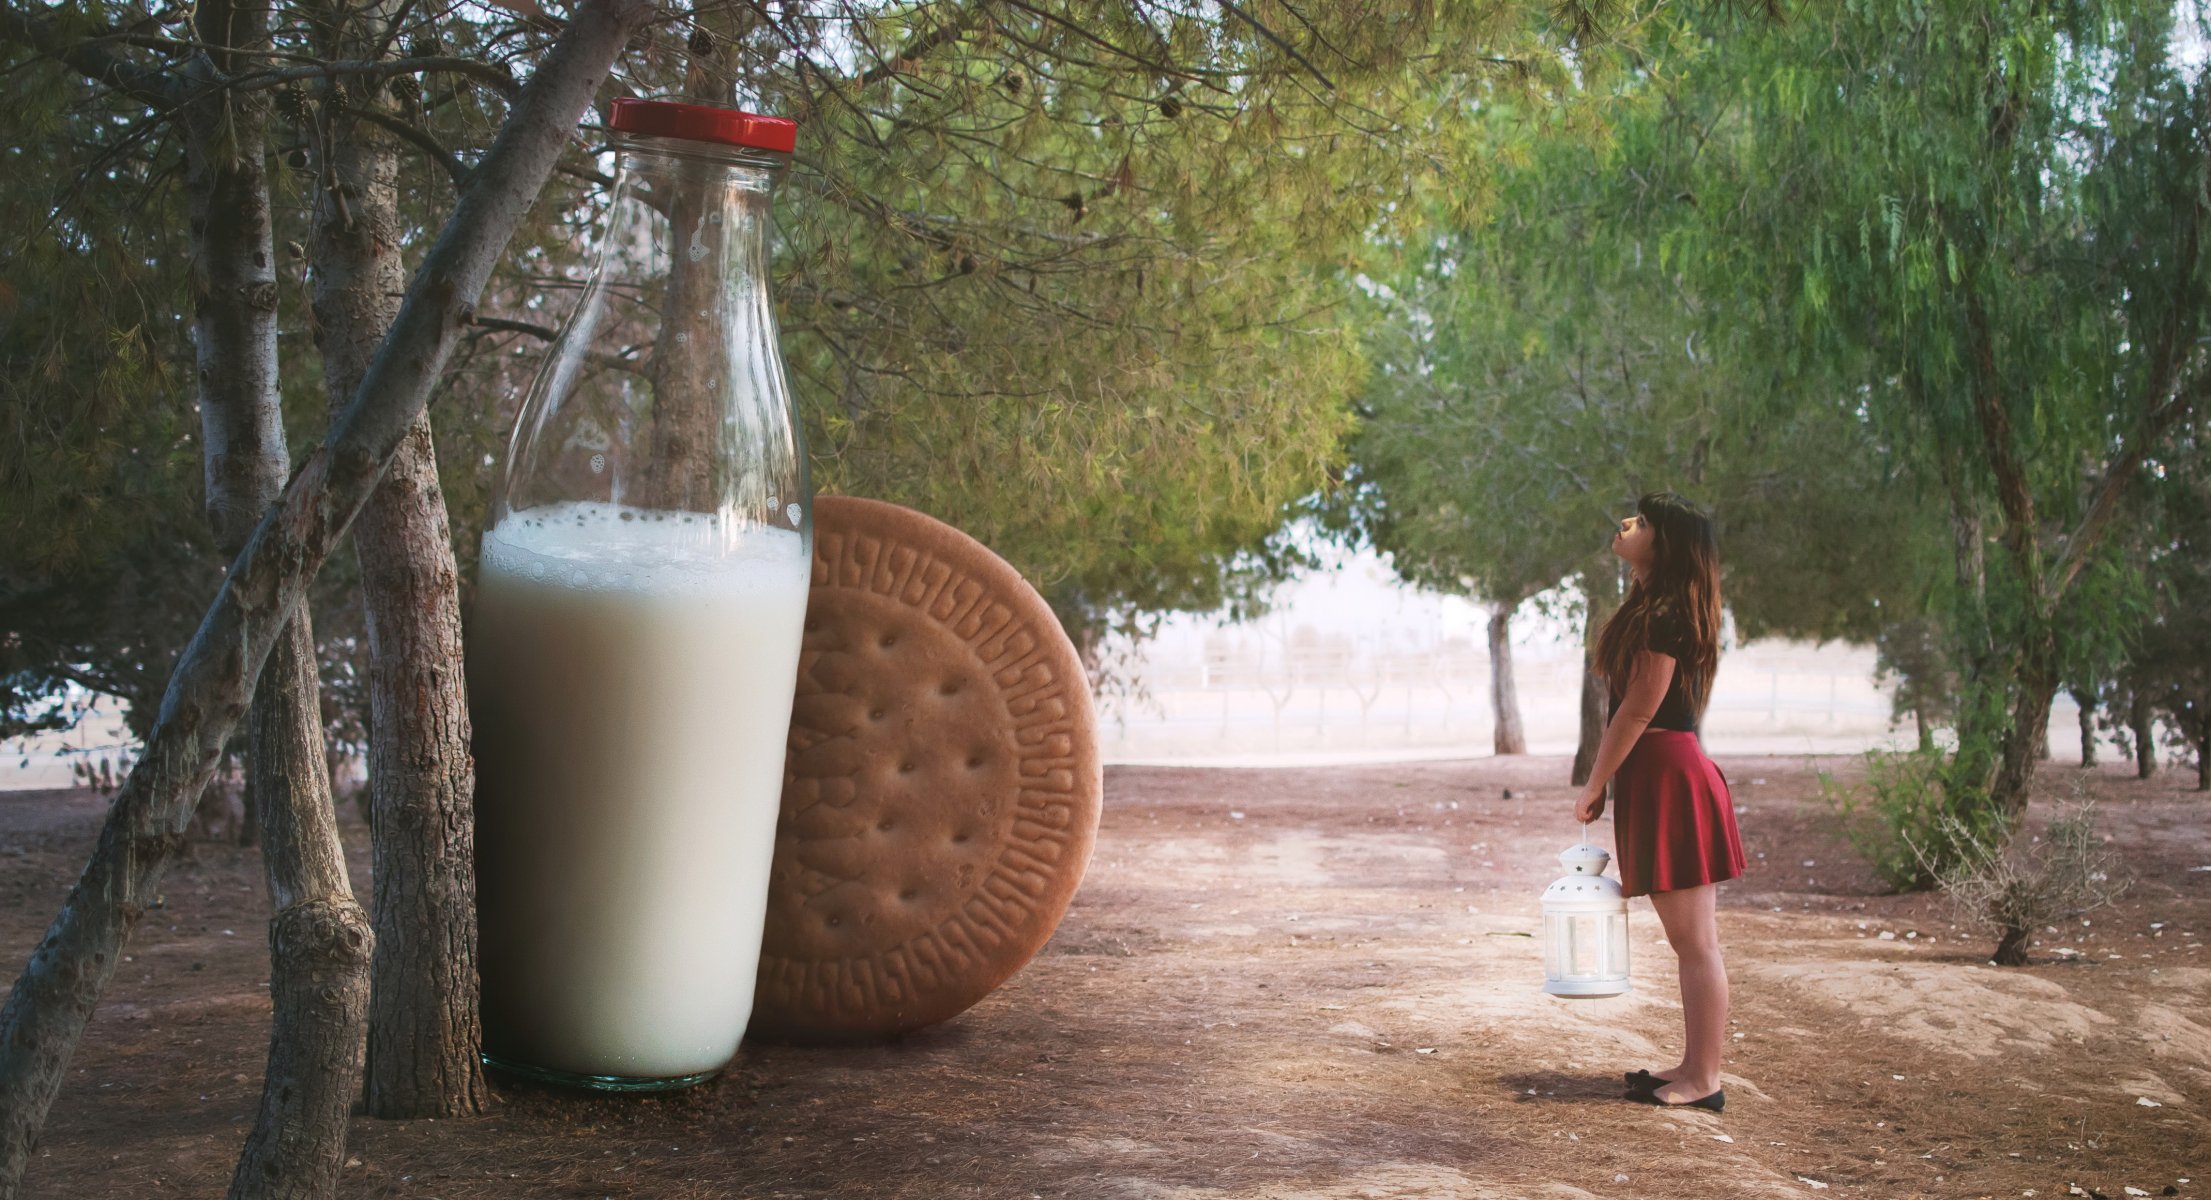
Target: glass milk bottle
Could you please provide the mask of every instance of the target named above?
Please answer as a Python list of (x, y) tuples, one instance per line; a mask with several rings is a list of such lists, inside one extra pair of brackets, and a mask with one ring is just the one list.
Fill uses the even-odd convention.
[(811, 519), (806, 457), (784, 371), (767, 283), (770, 192), (793, 147), (793, 122), (696, 104), (615, 100), (608, 122), (621, 163), (609, 210), (586, 251), (597, 265), (526, 397), (489, 514), (468, 641), (468, 684), (475, 734), (480, 961), (486, 1061), (541, 1080), (612, 1090), (676, 1088), (708, 1078), (734, 1055), (750, 1014), (810, 571)]

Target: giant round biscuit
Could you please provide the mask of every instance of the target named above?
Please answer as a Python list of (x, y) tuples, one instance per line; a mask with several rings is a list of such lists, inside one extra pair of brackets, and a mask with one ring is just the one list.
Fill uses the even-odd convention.
[(829, 1038), (896, 1034), (945, 1020), (974, 1004), (1024, 965), (1048, 940), (1081, 881), (1095, 838), (1102, 797), (1101, 765), (1086, 676), (1074, 648), (1043, 598), (1010, 566), (967, 534), (911, 509), (873, 500), (823, 496), (816, 501), (813, 571), (751, 1029), (771, 1036)]

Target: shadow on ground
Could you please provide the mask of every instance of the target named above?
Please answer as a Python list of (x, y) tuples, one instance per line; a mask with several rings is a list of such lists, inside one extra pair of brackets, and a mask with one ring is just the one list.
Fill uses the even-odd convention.
[[(1722, 891), (1722, 932), (1735, 993), (1724, 1116), (1624, 1102), (1621, 1071), (1673, 1063), (1678, 1019), (1671, 960), (1646, 901), (1633, 910), (1635, 990), (1614, 1000), (1563, 1002), (1542, 995), (1535, 901), (1574, 830), (1562, 758), (1270, 771), (1113, 769), (1096, 857), (1068, 918), (1048, 948), (1008, 984), (955, 1022), (887, 1045), (746, 1045), (725, 1075), (689, 1093), (599, 1100), (501, 1080), (499, 1110), (472, 1121), (354, 1122), (342, 1194), (352, 1197), (1162, 1198), (1928, 1196), (2211, 1194), (2211, 1056), (2211, 870), (2211, 807), (2172, 772), (2142, 783), (2115, 768), (2090, 774), (2107, 829), (2140, 882), (2118, 906), (2043, 936), (2028, 968), (2001, 970), (1926, 897), (1884, 895), (1821, 819), (1814, 766), (1849, 775), (1856, 761), (1725, 758), (1754, 870)], [(220, 1192), (248, 1125), (267, 1036), (265, 905), (253, 852), (210, 846), (171, 873), (73, 1064), (29, 1176), (29, 1195), (97, 1199)], [(100, 808), (82, 793), (0, 793), (0, 945), (12, 973), (51, 919), (88, 850)], [(366, 895), (365, 830), (348, 826), (356, 883)], [(2051, 766), (2044, 790), (2065, 793), (2079, 769)]]

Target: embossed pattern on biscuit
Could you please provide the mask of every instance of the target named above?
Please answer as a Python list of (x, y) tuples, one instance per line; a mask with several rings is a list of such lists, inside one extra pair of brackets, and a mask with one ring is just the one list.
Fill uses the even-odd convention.
[(938, 1022), (965, 1010), (1018, 970), (1048, 940), (1080, 882), (1095, 836), (1102, 790), (1093, 715), (1080, 662), (1046, 603), (1012, 568), (967, 535), (914, 511), (874, 501), (825, 496), (817, 503), (814, 574), (790, 733), (783, 796), (752, 1029), (801, 1037), (892, 1034)]

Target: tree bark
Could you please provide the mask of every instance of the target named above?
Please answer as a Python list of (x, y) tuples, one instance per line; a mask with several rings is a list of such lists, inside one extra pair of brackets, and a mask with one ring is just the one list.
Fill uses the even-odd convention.
[(2081, 751), (2081, 765), (2084, 769), (2096, 766), (2096, 747), (2095, 718), (2099, 700), (2094, 690), (2085, 688), (2074, 688), (2069, 691), (2078, 708), (2078, 720)]
[(368, 917), (353, 897), (338, 834), (318, 708), (296, 702), (318, 694), (315, 642), (304, 605), (269, 656), (249, 715), (251, 779), (263, 823), (264, 866), (274, 914), (270, 923), (272, 1024), (258, 1117), (234, 1171), (231, 1200), (319, 1200), (335, 1196), (345, 1151), (348, 1114), (359, 1086), (373, 936)]
[[(458, 572), (426, 413), (411, 425), (385, 475), (354, 524), (354, 548), (360, 564), (369, 653), (368, 775), (375, 938), (363, 1102), (370, 1115), (388, 1118), (445, 1117), (479, 1114), (492, 1102), (481, 1068), (473, 878), (473, 765), (462, 669)], [(399, 308), (405, 281), (400, 255), (397, 143), (375, 123), (349, 117), (348, 110), (396, 111), (384, 79), (363, 77), (328, 83), (322, 90), (326, 140), (319, 149), (310, 260), (314, 267), (316, 337), (333, 414), (352, 397)], [(318, 41), (326, 58), (366, 61), (385, 43), (392, 7), (387, 1), (362, 9), (332, 8)]]
[[(726, 258), (723, 246), (733, 231), (706, 219), (721, 204), (720, 189), (711, 182), (724, 170), (717, 163), (684, 161), (663, 168), (677, 177), (667, 212), (672, 228), (681, 232), (691, 251), (671, 258), (661, 304), (662, 322), (649, 370), (653, 385), (650, 471), (646, 493), (654, 507), (672, 510), (712, 511), (721, 503), (714, 465), (719, 421), (713, 380), (728, 370), (730, 330), (723, 322)], [(728, 46), (748, 20), (744, 6), (704, 10), (697, 15), (698, 28), (709, 33), (707, 53), (687, 55), (683, 93), (685, 100), (724, 106), (732, 102), (731, 76), (714, 62), (713, 45)]]
[(1489, 627), (1489, 651), (1492, 670), (1491, 691), (1494, 721), (1493, 752), (1498, 755), (1526, 754), (1526, 742), (1517, 696), (1509, 636), (1509, 621), (1516, 604), (1498, 601), (1492, 603)]
[(493, 1100), (481, 1068), (473, 832), (474, 769), (463, 675), (458, 579), (427, 421), (417, 421), (357, 525), (356, 539), (368, 616), (371, 709), (370, 774), (377, 950), (368, 1045), (367, 1109), (370, 1115), (389, 1118), (460, 1116), (483, 1112)]
[(2055, 655), (2054, 636), (2046, 629), (2023, 648), (2016, 670), (2016, 688), (2007, 724), (2000, 737), (1997, 770), (1989, 794), (1995, 810), (2013, 818), (2023, 815), (2029, 801), (2034, 770), (2046, 742), (2049, 713), (2059, 683), (2053, 665)]
[[(210, 85), (216, 76), (234, 71), (252, 50), (267, 45), (270, 11), (266, 0), (211, 0), (199, 13), (209, 41), (222, 48), (188, 62), (185, 74), (197, 97), (181, 106), (193, 309), (191, 326), (201, 430), (205, 512), (221, 551), (234, 554), (282, 483), (288, 466), (277, 376), (278, 308), (265, 142), (269, 106), (266, 94), (232, 96)], [(257, 797), (249, 782), (243, 797), (244, 818), (235, 831), (239, 846), (258, 842)]]
[(2211, 723), (2206, 723), (2200, 726), (2195, 741), (2198, 780), (2197, 791), (2211, 791)]
[(1586, 648), (1579, 709), (1579, 739), (1571, 770), (1570, 783), (1577, 787), (1586, 785), (1592, 774), (1596, 755), (1605, 725), (1609, 718), (1609, 698), (1605, 681), (1595, 671)]
[(2155, 774), (2156, 766), (2153, 714), (2152, 706), (2145, 691), (2138, 686), (2133, 689), (2129, 711), (2129, 724), (2133, 739), (2138, 779), (2149, 779)]
[(1970, 624), (1965, 633), (1968, 651), (1968, 672), (1977, 672), (1979, 663), (1990, 653), (1986, 624), (1986, 563), (1982, 521), (1956, 463), (1945, 457), (1939, 465), (1946, 492), (1952, 541), (1954, 578), (1961, 595), (1970, 599), (1972, 607)]
[[(286, 623), (267, 675), (252, 692), (242, 843), (260, 840), (272, 902), (272, 1031), (259, 1118), (236, 1167), (233, 1197), (327, 1197), (334, 1194), (345, 1142), (347, 1110), (358, 1080), (363, 1006), (348, 998), (367, 989), (367, 920), (351, 896), (331, 802), (310, 618), (302, 606)], [(267, 95), (208, 88), (183, 108), (187, 194), (193, 255), (194, 329), (208, 517), (220, 548), (235, 555), (279, 492), (289, 471), (279, 392), (273, 229), (266, 170)], [(249, 69), (269, 42), (269, 0), (206, 0), (197, 11), (204, 32), (217, 48), (195, 65), (201, 83)], [(307, 924), (329, 925), (333, 938), (309, 938)]]
[[(225, 553), (236, 553), (283, 482), (288, 462), (277, 381), (277, 289), (265, 154), (266, 96), (258, 94), (233, 98), (211, 87), (208, 93), (184, 106), (181, 115), (191, 256), (192, 334), (202, 439), (206, 517)], [(254, 46), (266, 43), (269, 9), (214, 0), (200, 11), (211, 27), (206, 36), (224, 45)], [(194, 83), (207, 84), (210, 72), (230, 66), (201, 60), (194, 62)]]
[(1579, 739), (1571, 774), (1571, 785), (1585, 786), (1591, 775), (1609, 715), (1609, 694), (1607, 684), (1595, 670), (1594, 655), (1597, 638), (1605, 623), (1617, 609), (1622, 599), (1618, 564), (1607, 553), (1604, 563), (1585, 573), (1588, 589), (1584, 636), (1584, 668), (1582, 678)]
[(2000, 734), (1984, 727), (1991, 723), (1984, 717), (1980, 697), (1997, 660), (1988, 620), (1984, 523), (1958, 463), (1949, 456), (1939, 456), (1939, 469), (1947, 500), (1957, 595), (1967, 603), (1961, 619), (1954, 619), (1953, 633), (1962, 647), (1954, 728), (1956, 743), (1951, 755), (1950, 784), (1958, 794), (1980, 794), (1987, 789), (1994, 767), (1994, 756), (1986, 752)]
[(121, 947), (155, 895), (198, 793), (212, 774), (224, 740), (246, 712), (256, 676), (312, 579), (364, 503), (422, 408), (498, 258), (539, 191), (602, 77), (629, 37), (654, 11), (649, 0), (583, 0), (569, 25), (532, 75), (408, 292), (397, 320), (347, 411), (258, 526), (175, 668), (142, 756), (113, 804), (85, 870), (0, 1009), (0, 1200), (17, 1197), (30, 1150), (89, 1017), (119, 960)]

